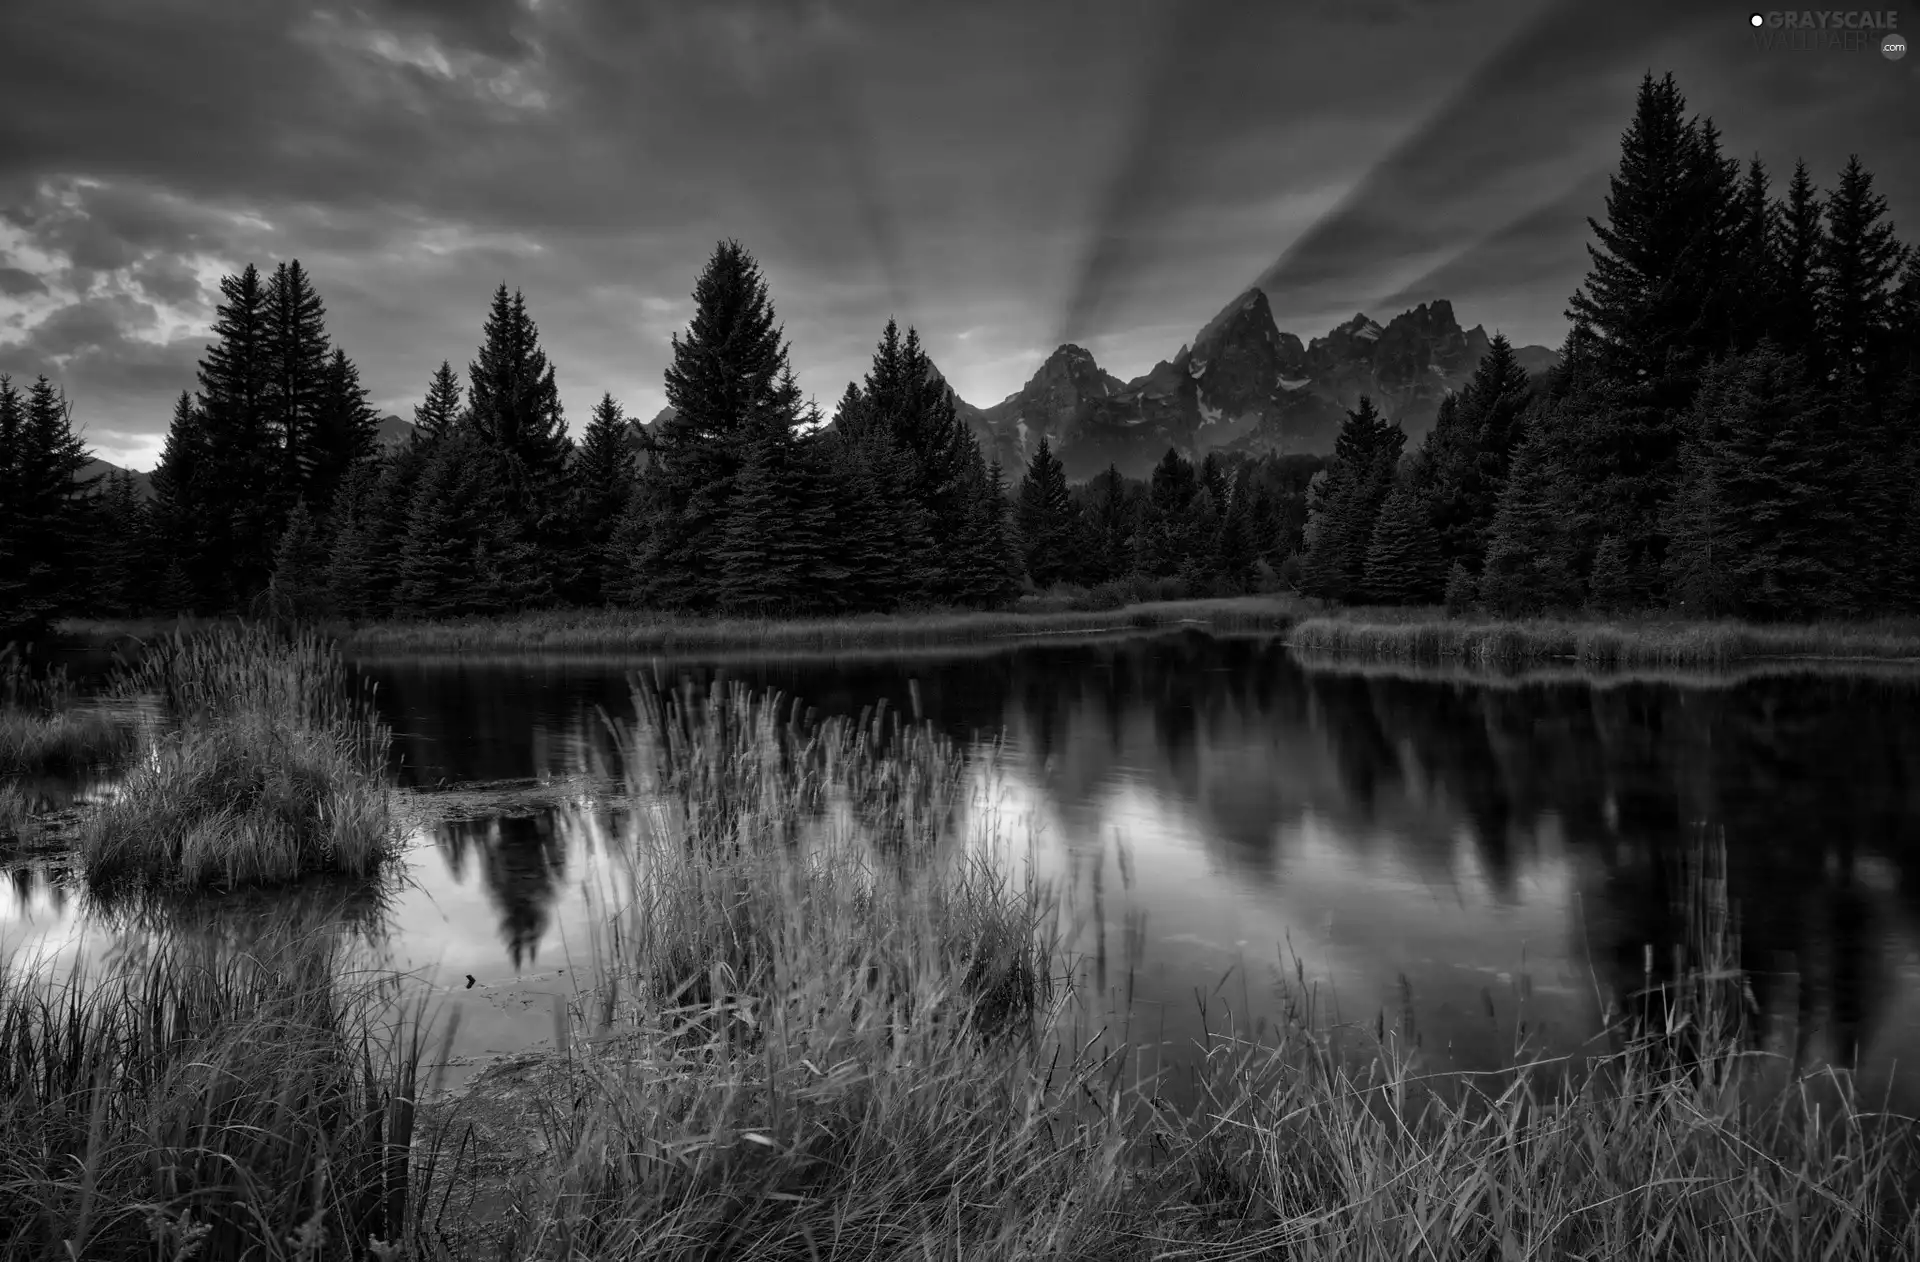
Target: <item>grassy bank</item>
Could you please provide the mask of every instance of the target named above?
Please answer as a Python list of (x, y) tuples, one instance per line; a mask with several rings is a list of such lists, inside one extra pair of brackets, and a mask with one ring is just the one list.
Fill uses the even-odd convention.
[(378, 721), (367, 696), (357, 691), (336, 649), (312, 633), (283, 637), (262, 627), (225, 627), (157, 644), (115, 687), (124, 694), (157, 697), (171, 724), (133, 768), (117, 796), (85, 819), (79, 849), (89, 884), (104, 887), (135, 882), (161, 886), (222, 887), (281, 882), (316, 873), (367, 874), (385, 861), (397, 842), (384, 766), (391, 733)]
[(1653, 1024), (1623, 1026), (1585, 1056), (1481, 1076), (1433, 1075), (1386, 1021), (1336, 1035), (1309, 1006), (1259, 1036), (1226, 1030), (1209, 1039), (1191, 1111), (1133, 1076), (1129, 1046), (1071, 991), (1057, 892), (1001, 859), (1028, 839), (992, 833), (956, 747), (928, 729), (881, 714), (813, 724), (780, 700), (724, 690), (663, 696), (641, 689), (613, 770), (648, 808), (618, 818), (605, 842), (624, 861), (602, 898), (588, 979), (555, 1018), (555, 1050), (517, 1080), (483, 1077), (460, 1105), (413, 1109), (421, 1039), (380, 1030), (376, 989), (340, 983), (341, 961), (258, 952), (282, 972), (176, 952), (130, 981), (65, 990), (0, 976), (0, 1041), (33, 1049), (0, 1096), (1, 1222), (16, 1225), (6, 1256), (100, 1256), (151, 1227), (169, 1259), (214, 1214), (200, 1257), (346, 1257), (374, 1236), (420, 1258), (1347, 1258), (1920, 1257), (1913, 1123), (1861, 1108), (1846, 1080), (1790, 1081), (1778, 1061), (1752, 1053), (1740, 1023), (1729, 906), (1710, 847), (1691, 876), (1692, 954)]
[(540, 648), (670, 653), (721, 650), (754, 650), (768, 653), (975, 643), (1024, 636), (1149, 629), (1194, 622), (1225, 630), (1279, 630), (1291, 625), (1301, 611), (1298, 603), (1278, 597), (1241, 597), (1134, 604), (1111, 610), (1055, 610), (1044, 612), (952, 612), (800, 619), (699, 618), (612, 610), (545, 611), (509, 616), (423, 623), (388, 623), (336, 629), (350, 653), (423, 652)]
[(1631, 667), (1723, 667), (1744, 662), (1793, 658), (1855, 660), (1920, 659), (1920, 623), (1901, 621), (1857, 624), (1759, 625), (1731, 621), (1691, 622), (1655, 619), (1586, 621), (1553, 619), (1498, 621), (1447, 618), (1432, 610), (1358, 610), (1350, 614), (1304, 618), (1292, 628), (1288, 641), (1300, 653), (1419, 664), (1456, 663), (1477, 669), (1506, 669), (1550, 662), (1571, 663), (1586, 670)]

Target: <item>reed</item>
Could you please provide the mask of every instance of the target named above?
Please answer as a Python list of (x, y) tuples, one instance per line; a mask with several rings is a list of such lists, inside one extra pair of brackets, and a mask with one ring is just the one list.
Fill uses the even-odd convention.
[(131, 750), (135, 742), (131, 726), (99, 710), (77, 706), (75, 689), (63, 668), (37, 669), (26, 654), (11, 643), (0, 649), (0, 776), (17, 775), (73, 776), (118, 760)]
[[(1499, 1074), (1429, 1073), (1405, 1029), (1331, 1029), (1305, 1002), (1273, 1029), (1210, 1031), (1186, 1107), (1164, 1081), (1129, 1079), (1129, 1033), (1102, 1026), (1070, 989), (1057, 891), (1029, 875), (1015, 882), (999, 833), (944, 847), (928, 833), (903, 848), (874, 847), (873, 817), (902, 807), (847, 792), (867, 757), (917, 764), (927, 783), (947, 783), (939, 740), (862, 753), (879, 724), (795, 725), (779, 698), (716, 690), (664, 702), (643, 688), (619, 745), (630, 789), (658, 800), (612, 841), (630, 860), (608, 906), (591, 973), (557, 1039), (535, 1145), (551, 1159), (522, 1172), (488, 1247), (511, 1257), (785, 1258), (806, 1256), (1504, 1258), (1906, 1256), (1920, 1245), (1913, 1213), (1914, 1123), (1864, 1108), (1843, 1075), (1799, 1079), (1750, 1046), (1733, 952), (1738, 938), (1712, 842), (1703, 840), (1688, 884), (1691, 936), (1665, 976), (1627, 997), (1607, 1037), (1578, 1056), (1545, 1060), (1522, 1048)], [(947, 821), (962, 831), (989, 818), (960, 800)]]
[(0, 1255), (9, 1258), (317, 1259), (377, 1256), (370, 1244), (419, 1236), (427, 1208), (409, 1196), (421, 1179), (412, 1150), (424, 1027), (416, 1010), (380, 1024), (382, 982), (354, 974), (336, 936), (319, 925), (281, 916), (239, 950), (189, 937), (159, 938), (104, 964), (67, 969), (9, 960), (0, 971), (0, 1188)]
[(171, 723), (130, 773), (119, 795), (86, 818), (79, 848), (89, 883), (96, 887), (134, 882), (172, 886), (234, 886), (282, 882), (318, 872), (365, 876), (389, 858), (398, 842), (384, 765), (391, 735), (331, 644), (306, 631), (287, 638), (261, 626), (239, 626), (168, 640), (149, 652), (115, 684), (116, 693), (157, 698)]

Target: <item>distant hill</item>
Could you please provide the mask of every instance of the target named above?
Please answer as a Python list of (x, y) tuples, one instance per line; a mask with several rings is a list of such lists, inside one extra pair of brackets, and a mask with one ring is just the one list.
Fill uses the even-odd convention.
[(136, 495), (142, 499), (153, 499), (154, 495), (150, 473), (126, 469), (106, 461), (95, 458), (83, 467), (76, 476), (76, 480), (83, 481), (98, 476), (104, 481), (96, 486), (96, 490), (103, 488), (105, 477), (117, 473), (131, 473)]
[(403, 444), (410, 440), (416, 432), (416, 426), (397, 415), (389, 414), (380, 419), (376, 440), (384, 448)]

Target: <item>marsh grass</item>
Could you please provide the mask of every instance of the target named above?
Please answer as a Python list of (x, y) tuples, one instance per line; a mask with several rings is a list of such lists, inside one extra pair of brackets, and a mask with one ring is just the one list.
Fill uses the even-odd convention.
[(1747, 661), (1788, 658), (1920, 659), (1920, 627), (1908, 622), (1766, 626), (1731, 621), (1697, 622), (1655, 620), (1597, 621), (1542, 619), (1490, 622), (1446, 619), (1426, 610), (1365, 610), (1352, 615), (1304, 618), (1289, 632), (1289, 644), (1303, 656), (1351, 657), (1416, 664), (1456, 663), (1480, 670), (1508, 670), (1544, 662), (1569, 662), (1585, 670), (1642, 667), (1723, 667)]
[(74, 687), (63, 668), (38, 669), (27, 655), (11, 643), (0, 649), (0, 775), (75, 775), (122, 758), (133, 749), (135, 733), (130, 724), (96, 709), (79, 707)]
[(336, 936), (321, 925), (283, 917), (240, 950), (189, 937), (155, 940), (102, 963), (67, 969), (9, 961), (0, 973), (0, 1190), (0, 1255), (8, 1258), (317, 1259), (368, 1256), (369, 1243), (419, 1236), (426, 1207), (408, 1195), (418, 1176), (412, 1133), (424, 1028), (416, 1012), (380, 1026), (369, 1014), (391, 1010), (385, 980), (355, 974)]
[(170, 723), (132, 770), (118, 795), (87, 818), (81, 834), (81, 852), (89, 883), (97, 887), (131, 882), (190, 887), (279, 883), (312, 873), (370, 874), (393, 853), (397, 839), (384, 764), (391, 733), (377, 717), (369, 692), (355, 684), (334, 646), (308, 631), (286, 636), (264, 626), (239, 626), (166, 641), (149, 652), (115, 684), (119, 694), (157, 697)]
[(533, 1086), (505, 1107), (526, 1140), (484, 1174), (473, 1119), (500, 1082), (482, 1075), (461, 1105), (415, 1116), (423, 1022), (382, 1029), (395, 981), (355, 975), (333, 937), (286, 926), (283, 951), (178, 931), (156, 955), (62, 982), (0, 977), (0, 1206), (0, 1256), (75, 1256), (241, 1257), (860, 1258), (1876, 1258), (1917, 1256), (1914, 1122), (1864, 1105), (1845, 1073), (1805, 1074), (1756, 1048), (1718, 838), (1700, 837), (1683, 878), (1688, 937), (1659, 947), (1603, 1039), (1553, 1058), (1519, 1042), (1510, 1064), (1485, 1074), (1430, 1070), (1408, 1014), (1356, 1028), (1325, 1021), (1304, 979), (1281, 1021), (1252, 1025), (1210, 1013), (1188, 1093), (1132, 1071), (1131, 1027), (1074, 988), (1062, 896), (976, 798), (976, 761), (925, 727), (881, 716), (816, 722), (779, 697), (721, 688), (669, 694), (640, 682), (631, 725), (615, 724), (617, 773), (641, 808), (619, 817), (611, 876), (596, 893), (588, 979), (554, 1015), (554, 1046)]
[[(818, 1257), (1351, 1258), (1914, 1257), (1914, 1124), (1864, 1107), (1845, 1074), (1802, 1077), (1753, 1049), (1718, 843), (1704, 838), (1684, 881), (1691, 934), (1621, 1004), (1607, 1036), (1575, 1055), (1547, 1057), (1522, 1043), (1498, 1073), (1431, 1072), (1405, 1017), (1363, 1029), (1329, 1026), (1301, 986), (1284, 1021), (1210, 1026), (1183, 1103), (1166, 1080), (1132, 1074), (1130, 1036), (1071, 990), (1057, 891), (993, 850), (1007, 838), (881, 851), (827, 758), (794, 757), (817, 737), (790, 728), (779, 699), (716, 690), (660, 705), (641, 691), (638, 724), (619, 741), (629, 785), (656, 805), (629, 818), (623, 877), (605, 892), (589, 985), (557, 1028), (552, 1077), (534, 1112), (544, 1161), (523, 1171), (485, 1248), (506, 1257), (787, 1258)], [(947, 752), (932, 738), (882, 754), (921, 762), (933, 782)], [(745, 792), (731, 811), (705, 796)], [(872, 720), (838, 729), (871, 736)]]
[(337, 629), (351, 653), (556, 650), (614, 650), (666, 653), (736, 649), (781, 652), (972, 643), (1016, 637), (1149, 629), (1197, 622), (1225, 631), (1281, 630), (1293, 624), (1304, 607), (1299, 601), (1277, 596), (1247, 596), (1130, 604), (1110, 609), (987, 612), (959, 611), (865, 615), (831, 618), (773, 619), (699, 617), (621, 610), (559, 610), (435, 622), (396, 622)]

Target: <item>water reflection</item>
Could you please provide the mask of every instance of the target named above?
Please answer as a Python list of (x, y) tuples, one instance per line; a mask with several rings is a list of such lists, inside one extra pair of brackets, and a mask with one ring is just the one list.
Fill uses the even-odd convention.
[[(1242, 1015), (1278, 1012), (1277, 976), (1318, 988), (1326, 1008), (1358, 1021), (1412, 1003), (1431, 1059), (1466, 1064), (1504, 1058), (1519, 1035), (1564, 1044), (1592, 1031), (1610, 997), (1641, 984), (1650, 944), (1660, 965), (1682, 929), (1675, 913), (1678, 860), (1703, 830), (1722, 834), (1756, 1000), (1799, 1057), (1883, 1067), (1920, 1032), (1920, 851), (1920, 676), (1777, 673), (1750, 676), (1499, 681), (1299, 663), (1275, 640), (1180, 634), (1093, 643), (1035, 643), (962, 653), (687, 662), (576, 656), (364, 662), (395, 735), (395, 780), (413, 788), (461, 784), (468, 792), (429, 794), (404, 885), (384, 908), (392, 955), (470, 1008), (473, 1051), (513, 1050), (543, 1036), (547, 1019), (539, 1001), (582, 956), (589, 888), (602, 879), (611, 810), (595, 772), (614, 752), (601, 712), (630, 715), (628, 671), (739, 679), (801, 697), (820, 713), (854, 715), (878, 700), (927, 717), (957, 739), (1005, 730), (1006, 758), (992, 789), (1012, 828), (1039, 827), (1041, 862), (1071, 883), (1090, 980), (1133, 1001), (1129, 1010), (1173, 1043), (1198, 1031), (1200, 1005), (1231, 1001)], [(0, 890), (0, 949), (75, 921), (44, 870)]]

